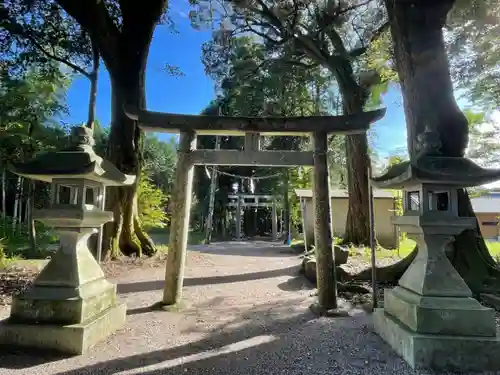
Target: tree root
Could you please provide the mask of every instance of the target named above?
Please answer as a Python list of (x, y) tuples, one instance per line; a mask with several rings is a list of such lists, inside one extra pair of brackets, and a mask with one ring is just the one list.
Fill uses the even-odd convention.
[(151, 256), (155, 254), (157, 250), (152, 240), (143, 229), (138, 216), (136, 200), (135, 194), (135, 190), (130, 188), (115, 188), (110, 200), (113, 208), (115, 221), (106, 226), (105, 235), (106, 253), (106, 258), (116, 259), (123, 255), (140, 257), (144, 255)]
[(140, 245), (142, 249), (142, 253), (147, 256), (152, 256), (157, 253), (157, 249), (152, 239), (143, 228), (138, 216), (139, 215), (134, 215), (134, 221), (135, 233), (137, 237), (140, 242)]
[[(454, 244), (454, 251), (448, 255), (452, 263), (473, 292), (477, 294), (485, 292), (496, 292), (500, 291), (500, 270), (497, 264), (490, 254), (487, 246), (480, 232), (479, 224), (476, 219), (476, 229), (465, 231), (456, 237)], [(475, 217), (469, 197), (465, 190), (460, 190), (458, 194), (459, 208), (459, 216), (464, 217)]]
[[(418, 248), (416, 246), (410, 254), (406, 257), (395, 263), (388, 266), (381, 267), (377, 267), (375, 271), (376, 273), (376, 281), (383, 283), (396, 283), (406, 270), (415, 258), (418, 252)], [(371, 267), (356, 274), (350, 274), (343, 270), (342, 276), (343, 280), (350, 281), (371, 281), (372, 277), (372, 269)]]

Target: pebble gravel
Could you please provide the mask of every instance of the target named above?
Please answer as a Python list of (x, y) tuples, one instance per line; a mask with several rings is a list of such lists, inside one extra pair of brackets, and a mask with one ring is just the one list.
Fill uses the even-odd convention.
[[(282, 251), (281, 245), (259, 242), (242, 242), (193, 246), (188, 256), (183, 301), (179, 311), (156, 311), (149, 307), (161, 299), (164, 273), (163, 267), (146, 264), (115, 276), (121, 299), (127, 303), (128, 315), (126, 327), (81, 357), (63, 358), (45, 353), (4, 349), (0, 354), (0, 375), (112, 375), (161, 374), (240, 375), (323, 375), (392, 374), (396, 375), (433, 374), (433, 372), (411, 370), (371, 329), (370, 316), (360, 310), (353, 309), (351, 318), (316, 318), (307, 307), (314, 301), (311, 287), (298, 272), (300, 261), (298, 257)], [(0, 317), (8, 315), (8, 306), (0, 307)]]

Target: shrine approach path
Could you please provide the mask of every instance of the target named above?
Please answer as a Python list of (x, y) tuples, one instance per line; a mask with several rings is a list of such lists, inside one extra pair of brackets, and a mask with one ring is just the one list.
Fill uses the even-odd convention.
[[(351, 318), (317, 318), (307, 308), (316, 298), (311, 296), (313, 289), (298, 273), (300, 260), (284, 246), (267, 242), (247, 242), (243, 241), (192, 246), (188, 253), (183, 302), (178, 311), (160, 311), (149, 308), (161, 299), (164, 274), (164, 262), (147, 263), (131, 268), (114, 276), (121, 299), (127, 303), (128, 313), (126, 327), (82, 356), (64, 359), (41, 353), (10, 350), (0, 352), (0, 374), (74, 375), (99, 374), (127, 375), (144, 374), (262, 375), (297, 374), (418, 374), (397, 357), (371, 330), (368, 316), (355, 309)], [(0, 315), (6, 316), (9, 309), (2, 309)]]

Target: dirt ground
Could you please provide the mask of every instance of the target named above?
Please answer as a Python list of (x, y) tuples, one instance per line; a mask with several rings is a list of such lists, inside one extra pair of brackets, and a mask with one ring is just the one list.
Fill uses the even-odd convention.
[[(164, 275), (164, 261), (149, 261), (134, 264), (120, 263), (105, 266), (106, 271), (117, 284), (120, 298), (127, 303), (128, 314), (126, 327), (95, 347), (86, 355), (70, 358), (63, 358), (45, 353), (21, 350), (5, 349), (0, 353), (0, 374), (74, 375), (97, 374), (208, 374), (382, 374), (420, 374), (413, 371), (384, 344), (371, 330), (368, 316), (362, 310), (352, 310), (352, 318), (315, 318), (307, 308), (314, 299), (311, 295), (312, 288), (298, 272), (300, 260), (282, 245), (259, 242), (242, 242), (192, 246), (188, 256), (182, 307), (180, 311), (154, 311), (150, 307), (161, 299)], [(4, 305), (0, 310), (0, 317), (8, 317), (9, 307)]]

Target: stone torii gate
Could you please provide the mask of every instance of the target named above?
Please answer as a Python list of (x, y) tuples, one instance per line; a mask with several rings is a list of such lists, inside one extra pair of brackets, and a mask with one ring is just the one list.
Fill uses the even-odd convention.
[[(313, 183), (318, 282), (318, 305), (326, 309), (336, 308), (336, 291), (329, 286), (333, 284), (335, 279), (331, 229), (329, 225), (330, 207), (328, 170), (327, 165), (327, 134), (361, 134), (367, 131), (371, 124), (384, 116), (385, 108), (353, 115), (335, 116), (270, 117), (241, 117), (173, 114), (154, 112), (130, 107), (126, 107), (125, 112), (129, 118), (136, 120), (143, 131), (170, 133), (180, 133), (178, 156), (172, 200), (173, 205), (163, 301), (164, 305), (174, 305), (181, 300), (187, 245), (194, 165), (291, 167), (296, 166), (314, 166)], [(261, 134), (269, 136), (308, 136), (312, 138), (313, 151), (260, 151), (259, 138)], [(206, 135), (245, 136), (244, 151), (232, 150), (196, 149), (196, 134)]]
[(228, 207), (234, 208), (236, 212), (236, 238), (241, 240), (241, 226), (242, 222), (241, 213), (242, 209), (249, 208), (271, 208), (272, 236), (272, 240), (277, 240), (278, 234), (278, 222), (277, 203), (277, 199), (275, 195), (255, 194), (249, 194), (239, 193), (237, 194), (232, 194), (228, 195), (229, 200)]

